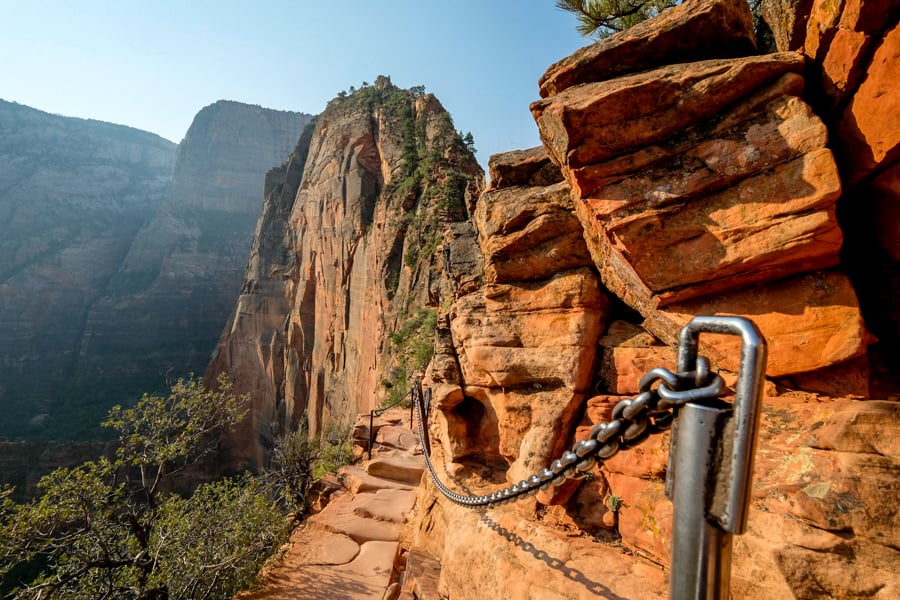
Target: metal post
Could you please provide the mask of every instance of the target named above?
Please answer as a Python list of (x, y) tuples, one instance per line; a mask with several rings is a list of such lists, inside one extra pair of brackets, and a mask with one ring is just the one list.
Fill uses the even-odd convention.
[(721, 433), (732, 412), (731, 408), (711, 407), (690, 403), (680, 408), (672, 433), (673, 444), (678, 450), (674, 457), (673, 471), (678, 474), (673, 483), (674, 520), (673, 525), (672, 568), (670, 579), (670, 598), (680, 600), (710, 600), (728, 597), (730, 577), (731, 534), (724, 531), (707, 519), (708, 509), (712, 501), (717, 463), (716, 455)]
[(689, 402), (679, 409), (673, 428), (666, 493), (673, 500), (674, 512), (670, 598), (674, 600), (719, 600), (729, 598), (732, 534), (742, 534), (746, 526), (766, 359), (766, 344), (757, 327), (750, 320), (740, 317), (696, 317), (681, 330), (678, 354), (678, 373), (689, 373), (697, 369), (697, 353), (700, 332), (739, 335), (742, 339), (741, 359), (734, 403), (702, 404)]
[[(423, 423), (425, 423), (426, 431), (427, 429), (428, 418), (430, 414), (430, 407), (432, 395), (432, 391), (430, 387), (425, 390), (424, 399), (421, 393), (421, 389), (420, 387), (419, 398), (423, 398), (423, 405), (422, 409), (423, 417)], [(425, 448), (422, 449), (427, 455), (431, 455), (430, 437), (426, 435), (425, 438)]]
[(367, 459), (371, 461), (372, 455), (372, 449), (374, 437), (374, 410), (370, 410), (370, 418), (368, 434), (368, 444)]

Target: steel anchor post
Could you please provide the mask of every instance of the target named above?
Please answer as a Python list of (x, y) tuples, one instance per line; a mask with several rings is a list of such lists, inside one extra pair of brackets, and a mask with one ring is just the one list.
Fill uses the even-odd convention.
[(744, 533), (746, 525), (766, 358), (766, 343), (757, 327), (745, 317), (696, 317), (681, 330), (677, 369), (679, 373), (693, 372), (697, 366), (697, 352), (700, 332), (739, 335), (742, 339), (740, 367), (734, 404), (718, 401), (712, 404), (689, 402), (680, 408), (673, 427), (666, 491), (674, 506), (674, 514), (670, 590), (671, 600), (717, 600), (730, 598), (730, 583), (732, 535)]

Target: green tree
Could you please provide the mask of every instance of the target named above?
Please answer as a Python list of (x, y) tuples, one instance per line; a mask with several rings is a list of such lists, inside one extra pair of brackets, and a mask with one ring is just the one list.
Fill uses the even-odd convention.
[(264, 477), (273, 496), (286, 511), (292, 513), (295, 522), (301, 521), (306, 515), (309, 505), (309, 492), (314, 481), (329, 473), (337, 471), (340, 467), (353, 461), (351, 438), (352, 431), (349, 427), (331, 426), (320, 436), (310, 436), (307, 414), (303, 414), (298, 429), (276, 440), (270, 463), (265, 472)]
[(607, 37), (612, 34), (629, 28), (640, 22), (657, 15), (667, 9), (680, 4), (682, 0), (557, 0), (556, 6), (561, 9), (575, 14), (580, 22), (577, 29), (582, 35), (599, 39)]
[(230, 383), (223, 377), (217, 390), (206, 390), (196, 379), (175, 381), (167, 396), (145, 396), (132, 408), (114, 407), (104, 425), (117, 431), (119, 445), (114, 459), (91, 460), (77, 467), (58, 469), (40, 480), (41, 497), (22, 505), (11, 501), (7, 490), (0, 490), (0, 592), (9, 598), (73, 599), (116, 598), (154, 599), (227, 598), (250, 582), (264, 559), (285, 538), (287, 527), (283, 514), (262, 490), (260, 481), (249, 477), (202, 484), (187, 498), (173, 492), (172, 476), (197, 461), (214, 447), (219, 436), (244, 416), (243, 400), (234, 396)]
[[(602, 39), (617, 32), (625, 30), (668, 9), (681, 4), (683, 0), (557, 0), (556, 5), (559, 9), (574, 13), (580, 21), (576, 31), (587, 37)], [(762, 0), (748, 0), (755, 30), (758, 37), (766, 27), (762, 20), (761, 13)]]
[(461, 136), (462, 141), (466, 147), (467, 150), (473, 154), (477, 152), (475, 145), (474, 138), (471, 132), (467, 132), (466, 134)]

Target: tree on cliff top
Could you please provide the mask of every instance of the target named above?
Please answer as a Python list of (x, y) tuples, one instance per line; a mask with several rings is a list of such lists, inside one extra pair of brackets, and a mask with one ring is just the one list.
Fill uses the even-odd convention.
[(198, 381), (176, 381), (167, 396), (145, 396), (134, 408), (114, 408), (104, 425), (119, 432), (117, 457), (87, 462), (75, 468), (61, 468), (44, 477), (38, 484), (44, 495), (26, 504), (14, 504), (5, 490), (0, 490), (0, 596), (8, 598), (144, 598), (149, 599), (228, 598), (252, 581), (265, 557), (283, 541), (287, 526), (283, 516), (265, 492), (259, 479), (247, 476), (200, 485), (188, 498), (171, 492), (173, 475), (208, 452), (223, 431), (238, 422), (244, 413), (243, 400), (235, 397), (227, 380), (221, 379), (217, 391), (206, 390)]
[(591, 36), (601, 39), (620, 31), (627, 29), (644, 20), (656, 16), (665, 10), (680, 4), (682, 0), (557, 0), (556, 5), (559, 9), (574, 13), (578, 17), (579, 23), (577, 28), (578, 32), (585, 36)]
[[(681, 4), (684, 0), (557, 0), (556, 5), (559, 9), (574, 13), (580, 21), (576, 31), (587, 37), (593, 37), (598, 40), (627, 29), (643, 21), (656, 16), (668, 9)], [(761, 9), (762, 0), (748, 0), (755, 28), (759, 37), (762, 24)]]

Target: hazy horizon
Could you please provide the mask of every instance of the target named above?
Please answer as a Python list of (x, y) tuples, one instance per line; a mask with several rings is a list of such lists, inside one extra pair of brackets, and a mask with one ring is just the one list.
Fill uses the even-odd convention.
[(6, 2), (0, 33), (0, 52), (7, 60), (0, 98), (54, 114), (103, 121), (149, 131), (178, 144), (197, 113), (204, 107), (223, 99), (275, 109), (317, 114), (340, 92), (387, 74), (401, 88), (422, 85), (443, 103), (460, 131), (472, 131), (482, 167), (491, 154), (536, 146), (540, 138), (527, 106), (538, 97), (537, 80), (549, 65), (591, 42), (577, 33), (575, 17), (556, 8), (553, 0), (498, 0), (424, 4), (406, 0), (351, 0), (340, 5), (279, 0), (252, 4), (234, 0), (186, 3), (164, 0), (151, 4), (91, 0), (76, 4), (53, 0), (39, 4)]

